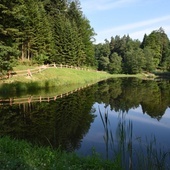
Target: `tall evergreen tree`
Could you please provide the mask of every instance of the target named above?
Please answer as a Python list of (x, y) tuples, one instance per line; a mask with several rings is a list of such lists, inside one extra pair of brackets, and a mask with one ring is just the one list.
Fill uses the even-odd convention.
[(43, 5), (41, 1), (35, 0), (29, 0), (24, 2), (20, 9), (20, 14), (17, 16), (21, 23), (19, 26), (19, 30), (20, 29), (22, 33), (21, 40), (21, 50), (22, 52), (21, 59), (34, 59), (34, 58), (39, 60), (38, 56), (48, 56), (50, 52), (50, 44), (52, 37), (52, 35), (49, 22), (47, 16), (46, 17), (46, 12)]
[(12, 64), (15, 59), (18, 58), (19, 54), (18, 45), (19, 45), (18, 40), (19, 34), (20, 36), (20, 32), (17, 27), (18, 23), (18, 21), (15, 17), (16, 13), (15, 6), (16, 2), (18, 5), (20, 2), (20, 0), (11, 1), (7, 0), (2, 0), (0, 3), (0, 72), (2, 73), (6, 73), (6, 71), (11, 70), (13, 65)]
[(70, 4), (68, 11), (68, 15), (70, 19), (71, 22), (76, 24), (77, 26), (77, 32), (79, 36), (79, 40), (83, 43), (80, 43), (81, 47), (81, 52), (79, 57), (81, 58), (81, 57), (85, 59), (85, 65), (90, 66), (96, 66), (96, 64), (94, 54), (93, 37), (95, 34), (93, 28), (91, 28), (90, 24), (88, 19), (83, 16), (83, 14), (81, 10), (80, 3), (78, 0), (76, 1), (72, 1)]

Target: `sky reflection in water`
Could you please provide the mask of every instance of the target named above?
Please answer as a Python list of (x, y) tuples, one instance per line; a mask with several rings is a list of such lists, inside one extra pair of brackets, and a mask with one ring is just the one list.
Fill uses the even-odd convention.
[[(170, 131), (170, 108), (167, 108), (165, 113), (160, 120), (158, 120), (154, 118), (152, 118), (148, 115), (143, 113), (140, 105), (138, 108), (131, 109), (127, 112), (123, 113), (121, 111), (119, 112), (115, 112), (114, 110), (110, 110), (110, 106), (105, 107), (105, 104), (102, 104), (96, 103), (92, 106), (96, 109), (95, 115), (97, 115), (97, 116), (94, 121), (91, 125), (91, 127), (88, 133), (84, 138), (81, 143), (81, 147), (77, 152), (80, 154), (84, 155), (88, 155), (92, 152), (92, 148), (95, 148), (95, 151), (99, 152), (102, 156), (106, 154), (106, 150), (104, 138), (105, 133), (101, 118), (99, 112), (99, 107), (104, 117), (104, 112), (108, 112), (108, 118), (110, 122), (109, 127), (109, 131), (111, 131), (114, 136), (114, 142), (113, 146), (117, 147), (116, 131), (118, 124), (119, 120), (125, 120), (126, 124), (127, 125), (129, 121), (132, 121), (133, 127), (132, 131), (133, 137), (133, 145), (138, 145), (139, 143), (138, 138), (143, 144), (147, 145), (146, 140), (147, 139), (152, 140), (155, 136), (156, 140), (156, 143), (160, 146), (168, 150), (170, 149), (170, 136), (168, 135)], [(109, 148), (109, 157), (111, 158), (113, 155), (113, 149)], [(109, 146), (110, 148), (110, 143)]]

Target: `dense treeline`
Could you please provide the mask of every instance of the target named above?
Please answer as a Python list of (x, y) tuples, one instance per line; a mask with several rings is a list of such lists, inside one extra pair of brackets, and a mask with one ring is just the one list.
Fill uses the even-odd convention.
[(99, 70), (103, 70), (108, 71), (111, 73), (127, 73), (134, 74), (139, 73), (143, 71), (154, 71), (157, 69), (165, 71), (170, 71), (170, 42), (166, 34), (162, 28), (158, 30), (153, 31), (148, 35), (145, 34), (142, 43), (138, 40), (133, 40), (128, 36), (129, 35), (121, 37), (119, 36), (111, 37), (111, 41), (105, 40), (105, 43), (101, 44), (101, 43), (96, 45), (95, 48), (95, 56), (98, 61), (98, 66)]
[(20, 0), (1, 0), (0, 5), (0, 72), (9, 71), (19, 61), (31, 61), (39, 64), (44, 63), (49, 63), (53, 62), (71, 65), (80, 66), (89, 66), (96, 67), (96, 61), (94, 55), (93, 37), (95, 34), (89, 23), (88, 19), (84, 16), (81, 10), (79, 0), (72, 1), (66, 0), (26, 0), (28, 1)]
[(153, 71), (156, 69), (160, 69), (164, 71), (170, 71), (170, 42), (164, 30), (161, 28), (152, 32), (148, 35), (144, 35), (143, 41), (133, 40), (127, 35), (121, 37), (119, 36), (111, 37), (111, 41), (105, 40), (105, 43), (93, 44), (95, 33), (88, 19), (83, 14), (79, 0), (26, 0), (28, 1), (20, 0), (1, 0), (0, 5), (0, 73), (3, 74), (10, 70), (20, 61), (24, 62), (29, 61), (39, 64), (48, 63), (53, 63), (78, 66), (89, 66), (113, 73), (139, 73), (143, 71)]

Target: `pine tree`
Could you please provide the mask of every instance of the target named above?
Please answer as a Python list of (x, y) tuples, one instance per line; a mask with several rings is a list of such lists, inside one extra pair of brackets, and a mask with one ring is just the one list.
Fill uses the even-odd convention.
[(1, 68), (6, 69), (12, 62), (14, 58), (25, 60), (31, 60), (35, 62), (40, 64), (50, 62), (62, 63), (63, 64), (79, 66), (96, 66), (96, 61), (94, 53), (93, 37), (95, 34), (93, 28), (92, 29), (88, 20), (83, 14), (81, 10), (80, 3), (78, 0), (73, 1), (63, 0), (16, 0), (12, 1), (6, 0), (2, 0), (0, 3), (0, 51)]
[(84, 17), (80, 7), (80, 2), (78, 1), (72, 1), (68, 9), (68, 15), (72, 24), (75, 23), (77, 27), (78, 39), (79, 42), (81, 42), (81, 48), (79, 48), (79, 61), (84, 61), (85, 65), (90, 66), (96, 66), (96, 64), (94, 54), (93, 37), (95, 34), (93, 28), (91, 28), (89, 21)]
[(19, 13), (18, 18), (20, 21), (19, 29), (20, 29), (22, 33), (21, 40), (21, 44), (20, 48), (22, 52), (21, 58), (22, 60), (26, 59), (31, 60), (29, 59), (34, 59), (39, 60), (38, 56), (48, 56), (50, 52), (50, 44), (52, 37), (51, 29), (50, 28), (50, 24), (48, 21), (44, 7), (42, 3), (37, 0), (29, 0), (25, 2), (24, 2), (21, 8), (20, 9), (20, 15)]
[(6, 0), (2, 0), (0, 3), (0, 72), (5, 73), (7, 72), (5, 71), (11, 70), (13, 65), (13, 61), (19, 56), (18, 44), (19, 45), (18, 40), (19, 34), (20, 36), (20, 31), (17, 29), (18, 21), (15, 17), (16, 13), (15, 7), (15, 3), (18, 4), (21, 2), (18, 0), (11, 2), (13, 1)]

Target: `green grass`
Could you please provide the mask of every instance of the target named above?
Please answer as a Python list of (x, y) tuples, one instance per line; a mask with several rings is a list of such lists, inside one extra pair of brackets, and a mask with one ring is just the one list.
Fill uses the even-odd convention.
[[(104, 72), (98, 72), (94, 70), (88, 70), (90, 71), (84, 70), (79, 70), (67, 68), (49, 68), (39, 73), (35, 73), (32, 77), (25, 75), (21, 75), (13, 76), (12, 78), (3, 80), (0, 81), (0, 84), (4, 83), (23, 82), (23, 83), (36, 82), (51, 81), (51, 80), (55, 81), (55, 84), (57, 85), (78, 84), (76, 83), (83, 84), (89, 82), (99, 81), (100, 80), (109, 78), (114, 77), (141, 77), (141, 74), (137, 75), (118, 74), (114, 74), (112, 75), (108, 73)], [(19, 67), (14, 69), (15, 71), (19, 70), (23, 70), (23, 67), (19, 66), (17, 66)], [(29, 68), (25, 66), (25, 70), (27, 70)]]
[(2, 80), (0, 82), (0, 92), (3, 93), (14, 94), (23, 92), (32, 92), (43, 89), (49, 90), (52, 86), (53, 87), (57, 88), (74, 86), (76, 88), (75, 89), (83, 86), (88, 84), (92, 84), (104, 79), (106, 79), (111, 77), (113, 76), (107, 73), (101, 73), (93, 71), (78, 70), (66, 68), (49, 68), (39, 73), (33, 74), (33, 76), (32, 77), (25, 75), (20, 75), (11, 77), (13, 78)]
[[(94, 70), (88, 70), (90, 71), (84, 70), (79, 70), (67, 68), (49, 68), (45, 70), (38, 73), (33, 74), (32, 77), (26, 75), (25, 71), (25, 75), (20, 75), (14, 76), (8, 79), (6, 79), (0, 80), (0, 92), (3, 93), (8, 93), (9, 95), (18, 94), (22, 92), (28, 93), (37, 91), (43, 89), (49, 90), (52, 87), (56, 87), (54, 88), (66, 86), (67, 87), (71, 86), (75, 86), (75, 89), (84, 86), (88, 84), (93, 84), (105, 79), (111, 78), (124, 77), (135, 77), (142, 78), (143, 75), (134, 75), (118, 74), (114, 74), (112, 75), (108, 73), (104, 72), (98, 72)], [(15, 71), (24, 69), (23, 68), (23, 66), (19, 66), (13, 70), (15, 70)], [(27, 70), (28, 66), (24, 66), (26, 71)], [(37, 68), (36, 66), (33, 68)]]
[(114, 162), (113, 162), (106, 160), (102, 160), (99, 155), (95, 153), (91, 156), (87, 157), (81, 157), (75, 154), (76, 153), (71, 153), (61, 152), (60, 149), (56, 150), (54, 150), (51, 148), (45, 148), (31, 145), (31, 144), (25, 141), (13, 140), (8, 137), (4, 137), (0, 138), (0, 169), (3, 170), (10, 170), (14, 169), (21, 170), (25, 169), (28, 170), (68, 170), (108, 170), (121, 169), (120, 165), (120, 161), (118, 159)]
[(110, 74), (101, 72), (101, 73), (93, 71), (79, 70), (72, 69), (66, 68), (49, 68), (39, 73), (33, 74), (33, 76), (32, 77), (24, 75), (13, 76), (12, 78), (4, 80), (3, 82), (7, 83), (18, 82), (28, 83), (29, 82), (38, 82), (54, 80), (56, 83), (56, 85), (73, 84), (79, 83), (82, 84), (88, 82), (94, 81), (98, 81), (98, 80), (111, 77), (111, 75)]

